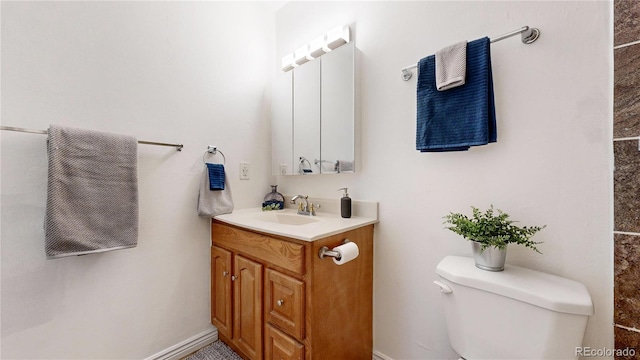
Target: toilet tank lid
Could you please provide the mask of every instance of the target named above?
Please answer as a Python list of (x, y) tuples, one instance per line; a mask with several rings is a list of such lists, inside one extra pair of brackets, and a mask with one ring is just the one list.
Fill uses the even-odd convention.
[(528, 303), (558, 312), (591, 316), (594, 312), (593, 305), (589, 292), (582, 283), (550, 274), (506, 264), (504, 271), (496, 272), (487, 271), (476, 268), (473, 258), (454, 256), (447, 256), (437, 265), (436, 273), (442, 277), (454, 283), (486, 291)]

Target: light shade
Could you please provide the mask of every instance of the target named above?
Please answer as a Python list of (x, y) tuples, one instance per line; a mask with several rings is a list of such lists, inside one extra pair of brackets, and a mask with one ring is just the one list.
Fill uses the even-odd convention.
[(314, 58), (316, 58), (326, 53), (326, 52), (323, 48), (325, 44), (325, 37), (324, 35), (317, 38), (312, 41), (311, 42), (309, 46), (309, 51), (310, 55)]
[(336, 48), (349, 42), (350, 40), (350, 28), (346, 25), (342, 25), (344, 26), (339, 26), (331, 30), (327, 33), (325, 45), (326, 49), (332, 50)]
[(296, 50), (295, 53), (294, 57), (294, 61), (297, 65), (301, 65), (309, 61), (309, 47), (308, 45), (304, 45)]
[(282, 58), (282, 64), (281, 69), (286, 72), (287, 71), (292, 70), (295, 66), (294, 59), (294, 55), (295, 54), (291, 53), (286, 55)]

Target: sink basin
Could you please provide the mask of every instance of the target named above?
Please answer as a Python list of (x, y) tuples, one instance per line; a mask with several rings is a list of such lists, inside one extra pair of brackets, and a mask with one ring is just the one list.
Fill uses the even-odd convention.
[(296, 226), (309, 224), (318, 222), (318, 220), (313, 218), (309, 216), (294, 214), (265, 213), (257, 215), (257, 219), (263, 221), (279, 224), (290, 225), (294, 225)]

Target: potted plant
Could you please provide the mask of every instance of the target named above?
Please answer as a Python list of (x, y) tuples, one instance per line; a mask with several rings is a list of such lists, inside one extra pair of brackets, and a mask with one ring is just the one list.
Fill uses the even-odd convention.
[(451, 213), (445, 216), (444, 224), (451, 225), (445, 227), (471, 241), (476, 267), (484, 270), (495, 271), (503, 271), (506, 257), (506, 249), (508, 244), (513, 243), (523, 245), (539, 253), (537, 246), (540, 242), (531, 241), (531, 237), (547, 226), (520, 226), (514, 225), (515, 221), (508, 219), (510, 215), (492, 206), (484, 212), (475, 207), (471, 206), (473, 214), (471, 218), (461, 213)]

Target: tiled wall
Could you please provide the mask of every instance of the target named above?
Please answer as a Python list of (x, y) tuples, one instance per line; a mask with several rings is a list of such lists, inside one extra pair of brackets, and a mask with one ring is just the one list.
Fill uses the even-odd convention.
[(630, 0), (614, 0), (614, 64), (615, 68), (614, 103), (614, 151), (615, 161), (614, 184), (614, 224), (615, 258), (614, 262), (615, 306), (614, 316), (615, 326), (615, 345), (616, 349), (633, 348), (640, 353), (640, 146), (640, 1)]

